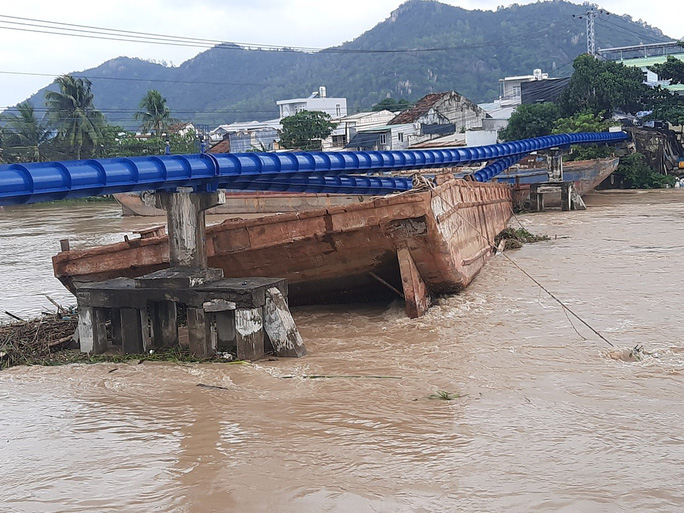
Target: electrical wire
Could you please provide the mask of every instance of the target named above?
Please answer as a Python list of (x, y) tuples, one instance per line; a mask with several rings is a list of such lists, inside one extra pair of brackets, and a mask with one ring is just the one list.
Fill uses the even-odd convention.
[[(546, 37), (551, 29), (539, 31), (533, 37), (528, 34), (514, 39), (488, 40), (478, 43), (427, 48), (365, 49), (333, 47), (325, 48), (303, 47), (296, 47), (281, 45), (270, 45), (250, 43), (242, 43), (141, 32), (73, 24), (28, 18), (0, 15), (0, 29), (95, 39), (152, 44), (201, 48), (214, 48), (232, 50), (242, 50), (257, 49), (273, 51), (307, 53), (380, 54), (414, 53), (435, 52), (481, 48), (495, 46), (506, 46), (512, 43), (532, 40)], [(1, 18), (21, 21), (6, 21)]]

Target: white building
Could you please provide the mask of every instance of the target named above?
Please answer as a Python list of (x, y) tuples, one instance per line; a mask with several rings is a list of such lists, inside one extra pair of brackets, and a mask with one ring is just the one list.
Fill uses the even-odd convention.
[(282, 100), (276, 102), (279, 107), (280, 113), (280, 119), (291, 116), (303, 111), (319, 111), (324, 112), (330, 115), (332, 119), (339, 119), (347, 116), (347, 102), (346, 98), (331, 98), (327, 97), (326, 88), (321, 86), (317, 92), (313, 92), (308, 98), (302, 98)]
[(393, 112), (386, 110), (381, 111), (363, 112), (346, 116), (340, 119), (338, 124), (329, 137), (322, 141), (322, 147), (324, 151), (343, 149), (347, 144), (355, 136), (358, 131), (386, 126), (389, 121), (396, 116)]
[(509, 106), (520, 105), (522, 101), (521, 84), (524, 82), (529, 82), (537, 80), (543, 80), (548, 79), (548, 73), (543, 73), (541, 69), (534, 69), (532, 75), (505, 77), (503, 79), (499, 79), (500, 85), (500, 93), (499, 102), (501, 106)]
[(268, 129), (271, 129), (277, 131), (282, 129), (279, 118), (273, 120), (261, 121), (239, 122), (220, 125), (210, 132), (210, 143), (216, 143), (224, 139), (225, 135), (242, 132), (257, 131)]
[(420, 134), (420, 125), (415, 123), (405, 123), (369, 128), (363, 128), (358, 130), (345, 147), (347, 149), (367, 151), (384, 151), (408, 149), (411, 145), (414, 138)]

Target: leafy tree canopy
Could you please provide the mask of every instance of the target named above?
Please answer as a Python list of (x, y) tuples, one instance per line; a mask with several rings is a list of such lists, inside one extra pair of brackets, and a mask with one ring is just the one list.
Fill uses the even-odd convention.
[(330, 135), (336, 124), (331, 121), (331, 116), (326, 113), (318, 111), (302, 111), (292, 116), (286, 117), (281, 121), (282, 129), (280, 132), (280, 142), (285, 148), (292, 149), (299, 149), (307, 151), (315, 151), (321, 149), (321, 141)]
[(377, 111), (388, 110), (394, 112), (400, 112), (405, 110), (410, 107), (410, 103), (404, 98), (402, 98), (398, 101), (392, 98), (386, 98), (378, 103), (372, 106), (372, 111)]
[[(604, 113), (602, 112), (595, 114), (588, 111), (577, 113), (570, 117), (558, 119), (554, 124), (554, 128), (552, 133), (556, 134), (586, 132), (598, 132), (605, 131), (611, 125), (610, 121), (604, 120)], [(573, 145), (571, 148), (571, 154), (567, 160), (581, 160), (601, 158), (613, 155), (613, 149), (608, 145), (601, 145), (593, 144), (591, 145)]]
[(166, 100), (158, 90), (149, 90), (138, 105), (139, 110), (134, 116), (136, 120), (142, 121), (141, 128), (143, 132), (152, 132), (159, 136), (172, 124), (179, 122), (171, 116), (171, 112), (169, 108), (166, 104)]
[(647, 164), (645, 156), (641, 153), (634, 153), (620, 158), (620, 163), (615, 173), (622, 176), (627, 186), (631, 188), (659, 188), (665, 185), (674, 185), (676, 178), (671, 175), (662, 175), (656, 172)]
[(574, 69), (570, 82), (559, 98), (559, 104), (563, 115), (570, 116), (578, 112), (589, 111), (596, 113), (603, 112), (605, 116), (610, 116), (616, 110), (621, 110), (625, 112), (636, 112), (642, 109), (642, 99), (648, 88), (643, 83), (644, 78), (643, 73), (639, 68), (628, 67), (620, 63), (609, 61), (601, 61), (589, 55), (585, 54), (576, 58), (573, 65)]
[(51, 129), (48, 122), (44, 118), (38, 119), (33, 106), (27, 102), (17, 105), (18, 114), (9, 114), (1, 116), (1, 121), (4, 122), (2, 142), (3, 153), (6, 160), (14, 162), (39, 161), (42, 159), (41, 151), (51, 136)]
[(560, 116), (560, 108), (554, 103), (547, 102), (538, 104), (523, 104), (517, 107), (516, 111), (510, 118), (507, 128), (500, 132), (499, 136), (502, 140), (507, 141), (550, 135), (554, 128), (556, 122)]
[(91, 156), (100, 143), (102, 136), (102, 128), (105, 123), (103, 114), (95, 108), (93, 102), (92, 83), (86, 78), (76, 78), (70, 75), (64, 75), (57, 78), (54, 82), (59, 86), (59, 91), (48, 91), (45, 95), (45, 102), (48, 109), (48, 114), (58, 132), (57, 137), (63, 148), (64, 154), (71, 158), (80, 159), (83, 153)]
[(668, 55), (667, 62), (660, 64), (656, 64), (648, 68), (657, 74), (660, 78), (669, 80), (673, 84), (680, 84), (684, 83), (684, 61)]
[[(108, 125), (105, 130), (104, 142), (101, 157), (108, 158), (138, 156), (163, 155), (166, 150), (166, 139), (155, 135), (151, 137), (141, 137), (125, 131), (120, 126)], [(168, 136), (169, 144), (169, 149), (172, 154), (184, 154), (197, 153), (199, 142), (195, 133), (191, 131), (184, 135), (173, 133)]]

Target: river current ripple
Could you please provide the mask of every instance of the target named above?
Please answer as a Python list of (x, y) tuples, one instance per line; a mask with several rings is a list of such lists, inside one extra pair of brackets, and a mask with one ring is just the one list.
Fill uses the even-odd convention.
[[(422, 319), (406, 320), (400, 304), (296, 308), (294, 314), (310, 356), (240, 365), (110, 364), (15, 368), (0, 372), (0, 510), (7, 513), (58, 512), (364, 512), (570, 512), (677, 511), (684, 508), (684, 352), (681, 292), (684, 279), (684, 192), (666, 191), (600, 193), (587, 197), (587, 212), (527, 214), (518, 220), (532, 232), (550, 234), (551, 240), (506, 253), (616, 346), (614, 350), (561, 308), (502, 256), (493, 258), (467, 291), (441, 300)], [(69, 207), (41, 206), (0, 211), (0, 310), (28, 316), (50, 308), (43, 293), (65, 304), (72, 300), (51, 275), (50, 260), (62, 238), (72, 238), (72, 245), (111, 242), (153, 221), (122, 219), (113, 204), (94, 204)], [(619, 360), (621, 350), (639, 345), (652, 354), (637, 362)], [(450, 401), (430, 399), (439, 389), (462, 395)]]

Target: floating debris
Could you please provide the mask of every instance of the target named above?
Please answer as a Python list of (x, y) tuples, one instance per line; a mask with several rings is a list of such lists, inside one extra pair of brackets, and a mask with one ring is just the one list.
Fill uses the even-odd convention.
[[(47, 363), (51, 358), (53, 354), (70, 346), (73, 341), (77, 325), (77, 317), (74, 311), (63, 310), (67, 315), (60, 312), (53, 314), (43, 314), (39, 318), (28, 320), (21, 320), (7, 324), (0, 325), (0, 369), (23, 364)], [(12, 314), (12, 318), (18, 318)]]
[(517, 229), (507, 228), (500, 232), (495, 238), (495, 247), (500, 247), (500, 242), (505, 240), (503, 250), (514, 249), (519, 249), (526, 243), (532, 243), (550, 240), (550, 237), (546, 235), (536, 235), (521, 227)]
[(617, 349), (609, 352), (608, 354), (612, 359), (619, 360), (627, 362), (638, 362), (643, 360), (646, 356), (650, 356), (654, 357), (658, 356), (653, 353), (645, 351), (642, 345), (637, 344), (634, 348), (629, 348)]
[(443, 390), (438, 390), (436, 394), (432, 394), (428, 396), (428, 399), (432, 399), (449, 401), (452, 400), (464, 397), (468, 394), (462, 395), (457, 393), (453, 393)]

